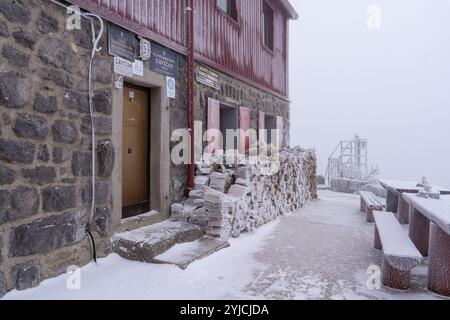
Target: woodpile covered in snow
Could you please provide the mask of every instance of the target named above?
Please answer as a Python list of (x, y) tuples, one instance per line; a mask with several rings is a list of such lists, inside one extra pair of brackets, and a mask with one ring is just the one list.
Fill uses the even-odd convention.
[(316, 159), (313, 151), (298, 148), (280, 152), (278, 157), (279, 169), (272, 174), (267, 174), (265, 164), (269, 157), (262, 162), (254, 162), (234, 167), (202, 165), (198, 167), (195, 183), (195, 189), (191, 191), (188, 199), (182, 204), (173, 204), (172, 209), (172, 221), (183, 221), (204, 226), (207, 231), (207, 236), (226, 240), (231, 237), (238, 237), (242, 232), (251, 231), (285, 214), (293, 211), (303, 206), (307, 201), (316, 197)]

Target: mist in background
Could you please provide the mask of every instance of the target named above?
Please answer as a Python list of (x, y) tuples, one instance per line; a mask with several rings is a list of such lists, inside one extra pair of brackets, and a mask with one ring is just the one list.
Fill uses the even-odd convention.
[[(433, 184), (450, 188), (450, 0), (388, 0), (378, 1), (356, 0), (290, 0), (300, 16), (299, 20), (291, 22), (290, 39), (291, 144), (316, 149), (319, 162), (318, 174), (325, 174), (328, 158), (340, 140), (351, 140), (356, 134), (369, 140), (369, 161), (371, 165), (378, 165), (381, 172), (380, 177), (395, 180), (420, 180), (425, 174)], [(368, 15), (366, 11), (370, 5), (377, 5), (381, 10), (381, 30), (372, 30), (367, 27)]]

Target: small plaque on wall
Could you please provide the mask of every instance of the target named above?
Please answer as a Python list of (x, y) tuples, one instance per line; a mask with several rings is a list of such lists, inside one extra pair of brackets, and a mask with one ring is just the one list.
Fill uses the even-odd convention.
[(159, 46), (152, 43), (151, 49), (150, 70), (173, 78), (178, 79), (178, 70), (179, 64), (178, 59), (178, 55), (172, 51), (164, 47)]
[(144, 62), (141, 60), (135, 60), (132, 65), (133, 73), (134, 75), (142, 77), (144, 76)]
[(133, 75), (133, 66), (132, 62), (122, 58), (118, 57), (114, 57), (114, 71), (116, 74), (128, 77), (132, 77)]
[(167, 93), (168, 98), (176, 99), (176, 81), (174, 78), (170, 77), (166, 77)]
[(135, 61), (135, 49), (137, 42), (135, 34), (114, 24), (109, 24), (109, 54), (113, 56), (120, 57), (129, 61)]
[(213, 88), (219, 91), (221, 90), (220, 81), (220, 77), (218, 73), (204, 66), (200, 65), (196, 67), (196, 81), (200, 83)]

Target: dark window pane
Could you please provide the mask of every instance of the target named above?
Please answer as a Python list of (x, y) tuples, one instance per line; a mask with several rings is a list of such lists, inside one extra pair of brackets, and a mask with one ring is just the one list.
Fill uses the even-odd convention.
[(217, 4), (224, 12), (228, 13), (229, 11), (229, 0), (217, 0)]
[(264, 34), (264, 45), (273, 50), (274, 44), (273, 45), (274, 33), (274, 13), (271, 7), (265, 2), (264, 3), (263, 12)]
[(237, 20), (237, 13), (236, 0), (217, 0), (217, 5), (218, 7), (232, 18), (235, 20)]

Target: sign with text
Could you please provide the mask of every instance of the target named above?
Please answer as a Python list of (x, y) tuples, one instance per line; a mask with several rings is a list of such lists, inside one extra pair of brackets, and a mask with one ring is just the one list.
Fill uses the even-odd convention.
[(127, 30), (113, 24), (109, 24), (109, 55), (120, 57), (129, 61), (134, 61), (135, 57), (135, 47), (137, 42), (136, 39), (135, 34)]
[(132, 65), (133, 73), (135, 75), (143, 77), (144, 75), (144, 62), (141, 60), (135, 60)]
[(179, 64), (178, 59), (178, 55), (170, 50), (166, 48), (153, 44), (152, 43), (151, 49), (150, 70), (173, 78), (178, 79), (178, 68)]
[(204, 66), (200, 65), (196, 67), (196, 81), (200, 83), (208, 86), (220, 91), (221, 90), (220, 81), (220, 77), (218, 73)]
[(133, 64), (132, 62), (122, 58), (118, 57), (114, 57), (114, 71), (116, 74), (128, 77), (132, 77), (133, 75)]
[(176, 97), (176, 81), (174, 78), (170, 77), (166, 77), (167, 93), (167, 97), (170, 98), (175, 99)]

